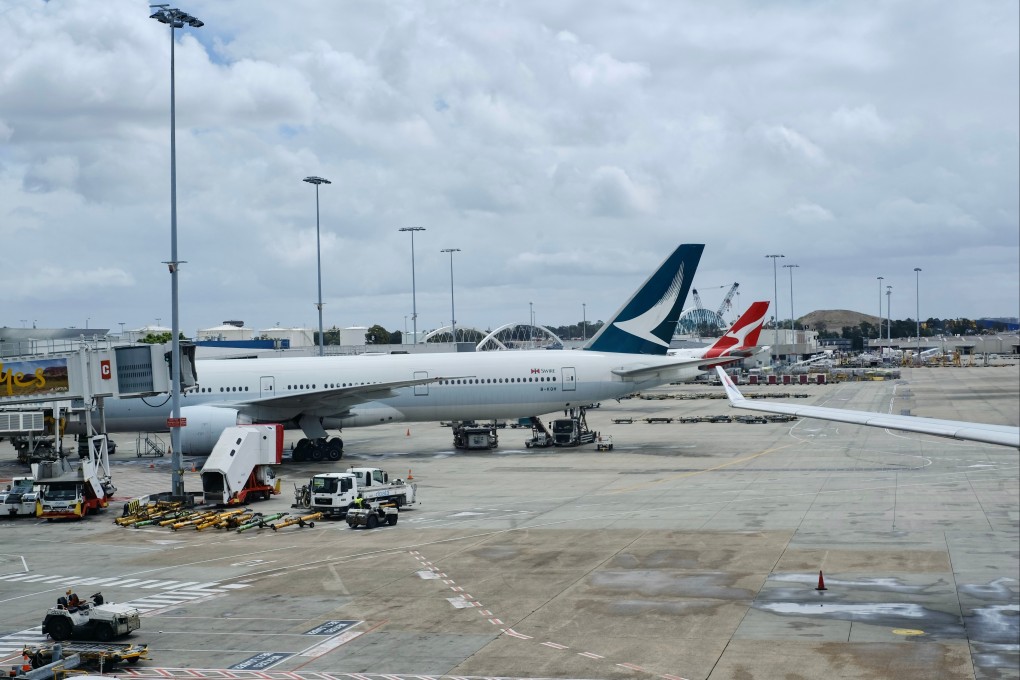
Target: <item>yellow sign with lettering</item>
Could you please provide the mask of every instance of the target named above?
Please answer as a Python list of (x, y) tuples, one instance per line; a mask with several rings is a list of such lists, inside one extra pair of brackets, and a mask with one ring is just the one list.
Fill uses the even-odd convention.
[(22, 397), (69, 392), (67, 358), (6, 362), (0, 362), (0, 398), (7, 396)]

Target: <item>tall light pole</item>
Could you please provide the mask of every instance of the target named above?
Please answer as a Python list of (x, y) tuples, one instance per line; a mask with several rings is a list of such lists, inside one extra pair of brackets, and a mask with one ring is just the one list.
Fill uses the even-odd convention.
[(453, 263), (453, 252), (460, 252), (460, 249), (456, 248), (446, 248), (439, 252), (450, 253), (450, 269), (451, 291), (451, 335), (455, 344), (456, 342), (456, 322), (455, 317), (454, 294)]
[(883, 326), (882, 305), (882, 282), (884, 279), (883, 275), (877, 277), (878, 282), (879, 302), (879, 313), (878, 317), (879, 321), (878, 328), (878, 346), (881, 347)]
[(177, 245), (176, 172), (175, 125), (175, 30), (186, 25), (197, 29), (205, 24), (193, 16), (179, 9), (160, 4), (149, 7), (156, 10), (149, 17), (171, 27), (170, 90), (170, 142), (171, 182), (171, 257), (167, 263), (171, 276), (172, 298), (172, 320), (171, 339), (172, 375), (171, 394), (172, 416), (170, 420), (172, 481), (171, 495), (176, 498), (184, 498), (183, 470), (183, 458), (180, 443), (180, 394), (181, 358), (179, 337), (178, 288), (178, 270), (181, 263), (178, 259)]
[(778, 258), (784, 258), (784, 254), (772, 254), (764, 256), (773, 260), (774, 273), (774, 289), (773, 310), (775, 310), (774, 323), (775, 334), (774, 339), (774, 348), (772, 351), (774, 355), (778, 356), (778, 313), (777, 274), (777, 267), (776, 263)]
[(886, 307), (887, 316), (888, 338), (888, 343), (891, 351), (891, 294), (892, 286), (888, 284), (886, 294), (887, 298)]
[(914, 268), (915, 276), (915, 307), (917, 344), (916, 355), (917, 353), (916, 363), (920, 366), (920, 356), (921, 352), (920, 347), (920, 332), (919, 309), (919, 274), (923, 269), (916, 267)]
[(582, 303), (582, 342), (585, 343), (586, 341), (586, 303)]
[(534, 318), (533, 303), (529, 301), (529, 322), (531, 326), (534, 326)]
[(413, 344), (417, 344), (418, 337), (417, 332), (416, 292), (415, 285), (415, 267), (414, 244), (414, 232), (427, 230), (423, 227), (405, 227), (398, 230), (401, 232), (410, 232), (411, 236), (411, 250), (412, 272), (412, 312)]
[(319, 191), (319, 185), (324, 184), (331, 184), (330, 180), (315, 176), (305, 177), (303, 181), (315, 185), (316, 205), (316, 233), (317, 255), (317, 272), (318, 296), (316, 305), (318, 312), (318, 336), (319, 356), (324, 356), (324, 342), (322, 289), (321, 280), (321, 263), (320, 230)]
[(793, 268), (799, 268), (799, 265), (793, 264), (789, 264), (782, 267), (789, 269), (790, 279), (790, 292), (791, 314), (791, 331), (794, 331), (795, 319), (793, 301)]

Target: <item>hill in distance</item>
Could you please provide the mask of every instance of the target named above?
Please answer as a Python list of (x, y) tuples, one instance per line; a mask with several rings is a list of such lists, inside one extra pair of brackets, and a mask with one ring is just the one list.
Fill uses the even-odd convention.
[(799, 318), (798, 323), (811, 330), (816, 330), (821, 326), (830, 331), (840, 332), (842, 328), (847, 326), (855, 327), (864, 322), (877, 326), (881, 320), (876, 316), (847, 310), (817, 310)]

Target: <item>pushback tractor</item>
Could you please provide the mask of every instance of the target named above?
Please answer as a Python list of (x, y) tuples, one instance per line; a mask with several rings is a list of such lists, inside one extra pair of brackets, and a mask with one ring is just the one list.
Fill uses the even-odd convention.
[(48, 610), (42, 623), (42, 631), (56, 641), (68, 640), (72, 638), (105, 642), (130, 633), (140, 627), (140, 613), (138, 609), (124, 604), (106, 604), (101, 593), (96, 593), (84, 601), (79, 601), (76, 595), (70, 593), (57, 599), (57, 604)]

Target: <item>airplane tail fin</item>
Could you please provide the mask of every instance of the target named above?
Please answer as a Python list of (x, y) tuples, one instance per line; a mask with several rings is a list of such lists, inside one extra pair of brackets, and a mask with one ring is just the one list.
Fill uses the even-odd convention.
[(769, 305), (769, 301), (756, 301), (745, 311), (725, 334), (709, 347), (705, 354), (705, 358), (712, 358), (736, 355), (742, 353), (748, 354), (756, 348)]
[(586, 345), (584, 349), (594, 351), (639, 354), (666, 355), (704, 248), (704, 244), (683, 244), (676, 248), (638, 290), (595, 335)]

